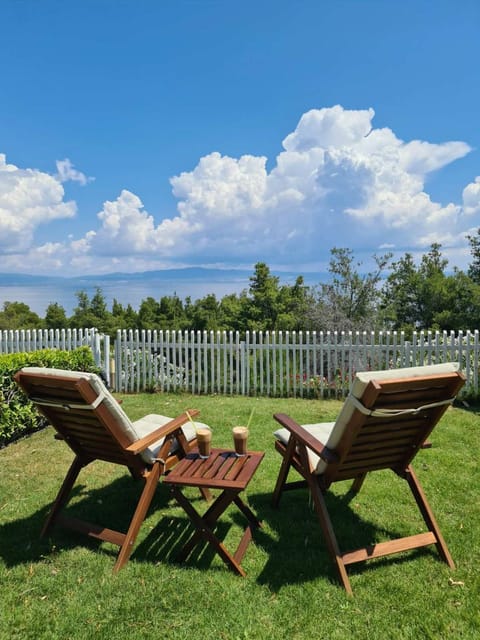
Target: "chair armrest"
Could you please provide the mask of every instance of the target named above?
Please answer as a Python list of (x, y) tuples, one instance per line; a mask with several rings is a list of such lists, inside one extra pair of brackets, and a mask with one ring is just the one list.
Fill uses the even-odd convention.
[[(186, 411), (170, 421), (147, 435), (128, 446), (126, 450), (132, 453), (136, 454), (140, 453), (154, 443), (161, 439), (174, 434), (179, 431), (182, 425), (187, 423), (189, 419)], [(200, 414), (199, 410), (193, 409), (187, 411), (191, 418), (192, 418)]]
[(339, 457), (336, 452), (325, 446), (292, 418), (285, 414), (280, 413), (278, 414), (274, 414), (274, 419), (287, 429), (288, 429), (295, 440), (311, 449), (314, 453), (327, 463), (334, 463), (338, 461)]

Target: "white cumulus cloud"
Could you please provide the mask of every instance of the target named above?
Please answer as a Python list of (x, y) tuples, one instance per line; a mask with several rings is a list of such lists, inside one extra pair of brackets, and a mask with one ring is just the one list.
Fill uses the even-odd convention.
[(480, 214), (480, 176), (478, 176), (473, 183), (468, 184), (463, 191), (463, 208), (466, 215), (471, 216), (476, 214)]
[(74, 181), (79, 183), (83, 186), (90, 182), (91, 182), (95, 179), (92, 177), (88, 177), (83, 173), (74, 168), (74, 166), (68, 158), (56, 161), (57, 172), (56, 176), (60, 182)]
[(3, 254), (27, 250), (32, 243), (35, 230), (40, 224), (44, 224), (64, 218), (72, 218), (76, 212), (76, 204), (72, 202), (64, 202), (64, 190), (61, 184), (52, 175), (33, 169), (21, 169), (12, 164), (7, 164), (5, 155), (0, 153), (0, 250)]
[(65, 203), (62, 181), (73, 180), (85, 185), (89, 178), (75, 169), (68, 159), (57, 162), (58, 175), (53, 176), (0, 163), (0, 229), (12, 247), (28, 247), (29, 255), (45, 262), (54, 259), (77, 271), (140, 270), (175, 264), (236, 263), (250, 264), (259, 259), (278, 264), (311, 264), (324, 261), (333, 245), (365, 249), (369, 255), (378, 248), (415, 247), (421, 250), (434, 241), (441, 241), (451, 248), (466, 245), (465, 235), (480, 219), (480, 176), (465, 187), (457, 202), (436, 202), (427, 191), (426, 180), (431, 173), (441, 170), (471, 151), (469, 145), (460, 141), (447, 141), (437, 144), (422, 140), (402, 141), (389, 127), (373, 128), (374, 109), (350, 110), (338, 105), (330, 108), (313, 109), (302, 115), (295, 129), (283, 138), (282, 148), (269, 171), (266, 157), (247, 154), (236, 158), (213, 152), (201, 158), (194, 168), (171, 178), (172, 193), (177, 199), (176, 213), (168, 216), (146, 210), (139, 195), (123, 188), (117, 197), (105, 202), (97, 216), (98, 223), (81, 237), (67, 239), (50, 254), (51, 247), (34, 248), (32, 232), (38, 224), (75, 214), (75, 203)]

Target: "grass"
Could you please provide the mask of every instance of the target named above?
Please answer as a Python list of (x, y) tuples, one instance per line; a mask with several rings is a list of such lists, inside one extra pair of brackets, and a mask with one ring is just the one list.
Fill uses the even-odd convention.
[[(41, 525), (72, 457), (66, 445), (54, 439), (50, 428), (0, 450), (0, 574), (1, 580), (0, 639), (96, 639), (153, 638), (279, 639), (346, 638), (383, 640), (480, 638), (480, 602), (479, 416), (474, 410), (450, 409), (432, 436), (433, 448), (420, 452), (414, 464), (458, 568), (454, 572), (441, 562), (433, 547), (350, 567), (354, 598), (347, 597), (337, 579), (306, 492), (297, 491), (284, 494), (278, 511), (269, 505), (280, 461), (273, 447), (274, 411), (288, 412), (302, 423), (334, 420), (341, 403), (334, 401), (143, 394), (123, 396), (123, 408), (134, 419), (153, 412), (174, 415), (188, 407), (200, 408), (202, 419), (214, 428), (214, 446), (231, 446), (231, 427), (246, 422), (254, 406), (249, 448), (266, 451), (265, 458), (247, 490), (247, 501), (265, 523), (242, 561), (248, 577), (235, 576), (208, 547), (181, 565), (174, 558), (189, 526), (186, 514), (171, 501), (166, 487), (160, 486), (129, 563), (118, 575), (111, 574), (116, 549), (57, 528), (47, 540), (37, 538)], [(339, 482), (330, 496), (330, 506), (342, 547), (414, 533), (422, 528), (407, 487), (389, 471), (369, 476), (358, 496), (349, 505), (340, 499), (349, 486)], [(122, 468), (97, 462), (81, 474), (70, 510), (109, 525), (123, 527), (140, 488)], [(219, 520), (227, 547), (233, 548), (240, 535), (241, 514), (233, 507)]]

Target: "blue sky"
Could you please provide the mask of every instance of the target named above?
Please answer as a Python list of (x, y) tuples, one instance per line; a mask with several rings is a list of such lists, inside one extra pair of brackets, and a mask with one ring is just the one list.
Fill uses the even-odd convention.
[(476, 0), (429, 1), (333, 0), (166, 0), (68, 1), (2, 0), (0, 12), (0, 272), (73, 275), (191, 266), (250, 267), (261, 259), (277, 270), (325, 271), (331, 247), (350, 247), (361, 261), (390, 249), (397, 256), (409, 251), (419, 256), (438, 240), (451, 264), (465, 269), (469, 256), (465, 235), (480, 227), (480, 89), (478, 79), (480, 55), (480, 3)]

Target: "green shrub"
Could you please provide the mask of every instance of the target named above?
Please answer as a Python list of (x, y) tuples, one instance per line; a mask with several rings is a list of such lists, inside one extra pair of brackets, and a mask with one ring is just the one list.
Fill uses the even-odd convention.
[(30, 366), (57, 368), (70, 370), (100, 372), (95, 364), (91, 350), (87, 347), (82, 347), (72, 351), (54, 350), (44, 350), (26, 353), (19, 353), (4, 355), (0, 355), (0, 447), (4, 446), (10, 442), (44, 427), (47, 423), (46, 419), (40, 415), (32, 404), (15, 383), (14, 376), (19, 369)]

